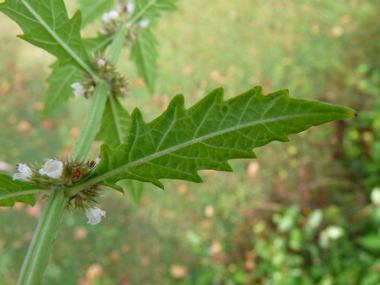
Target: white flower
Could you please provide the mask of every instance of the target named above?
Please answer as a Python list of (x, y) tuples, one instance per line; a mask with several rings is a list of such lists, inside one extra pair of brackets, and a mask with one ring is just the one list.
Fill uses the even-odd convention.
[(150, 20), (148, 19), (144, 19), (139, 22), (139, 23), (142, 28), (147, 28), (150, 22)]
[(101, 160), (100, 156), (99, 158), (98, 156), (95, 161), (94, 169), (95, 168), (99, 165), (99, 164)]
[(100, 58), (100, 59), (97, 60), (97, 65), (100, 66), (104, 66), (106, 62), (105, 61), (105, 60)]
[(42, 175), (46, 175), (50, 177), (55, 179), (59, 179), (62, 175), (63, 165), (63, 163), (57, 160), (51, 159), (49, 159), (38, 172)]
[(128, 2), (127, 6), (127, 10), (129, 13), (133, 13), (133, 12), (135, 8), (135, 4), (131, 2)]
[(92, 225), (95, 225), (101, 222), (101, 217), (102, 215), (105, 219), (106, 217), (106, 212), (96, 207), (94, 207), (88, 210), (87, 209), (85, 210), (87, 218), (89, 219), (88, 223)]
[(108, 33), (109, 32), (105, 29), (101, 29), (100, 33), (104, 35), (107, 35)]
[(74, 95), (77, 97), (81, 96), (82, 94), (83, 96), (86, 91), (83, 86), (80, 83), (76, 82), (78, 83), (74, 83), (70, 86), (74, 89)]
[(23, 180), (28, 180), (27, 178), (31, 176), (33, 174), (30, 168), (25, 164), (18, 164), (18, 171), (21, 173), (17, 173), (13, 175), (13, 180), (18, 180), (16, 179)]
[(112, 10), (107, 13), (103, 14), (102, 19), (105, 23), (107, 23), (115, 19), (119, 16), (118, 12), (114, 10)]
[(335, 240), (343, 236), (344, 234), (344, 229), (340, 228), (342, 227), (332, 226), (328, 226), (323, 232), (325, 233), (326, 237), (332, 240)]
[(379, 205), (380, 203), (380, 188), (378, 187), (376, 187), (372, 190), (371, 195), (371, 200), (373, 204)]
[(123, 95), (127, 95), (127, 89), (125, 88), (121, 88), (119, 89), (120, 91)]

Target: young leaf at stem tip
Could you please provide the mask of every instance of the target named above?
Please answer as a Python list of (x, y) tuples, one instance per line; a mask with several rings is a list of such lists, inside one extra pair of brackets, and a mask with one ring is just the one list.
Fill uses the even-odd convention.
[(216, 89), (188, 110), (184, 109), (184, 99), (182, 95), (176, 96), (162, 115), (150, 123), (145, 123), (139, 110), (135, 109), (127, 138), (127, 142), (116, 149), (112, 149), (102, 144), (101, 151), (102, 160), (99, 166), (89, 178), (80, 185), (67, 190), (66, 195), (71, 195), (83, 188), (96, 183), (114, 188), (121, 191), (116, 182), (122, 179), (132, 179), (152, 183), (157, 186), (163, 188), (162, 184), (158, 179), (177, 179), (195, 182), (203, 182), (197, 171), (204, 169), (210, 169), (220, 171), (233, 171), (227, 161), (231, 159), (256, 157), (251, 149), (263, 146), (274, 140), (285, 142), (289, 141), (287, 135), (304, 131), (310, 127), (332, 121), (351, 117), (355, 115), (355, 111), (346, 107), (328, 104), (317, 101), (291, 98), (287, 90), (283, 90), (263, 96), (261, 87), (257, 87), (227, 101), (223, 101), (223, 88)]

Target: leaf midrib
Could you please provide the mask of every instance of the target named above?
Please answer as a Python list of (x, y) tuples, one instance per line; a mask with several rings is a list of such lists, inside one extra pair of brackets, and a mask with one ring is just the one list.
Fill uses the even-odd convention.
[(21, 1), (33, 15), (37, 20), (57, 41), (73, 58), (78, 64), (84, 68), (92, 77), (97, 78), (96, 74), (93, 72), (92, 68), (87, 65), (67, 44), (55, 33), (55, 31), (50, 28), (47, 24), (25, 0), (21, 0)]
[[(157, 158), (175, 151), (180, 149), (200, 142), (229, 132), (235, 131), (249, 127), (255, 126), (261, 124), (265, 125), (267, 123), (289, 119), (296, 118), (321, 115), (320, 113), (309, 113), (305, 114), (289, 115), (286, 116), (273, 118), (254, 122), (233, 127), (215, 132), (214, 133), (197, 138), (159, 152), (155, 153), (143, 158), (122, 166), (114, 169), (107, 173), (99, 176), (93, 179), (90, 179), (76, 187), (72, 187), (71, 190), (79, 191), (97, 183), (127, 170), (144, 163)], [(337, 112), (327, 112), (323, 115), (334, 114)]]

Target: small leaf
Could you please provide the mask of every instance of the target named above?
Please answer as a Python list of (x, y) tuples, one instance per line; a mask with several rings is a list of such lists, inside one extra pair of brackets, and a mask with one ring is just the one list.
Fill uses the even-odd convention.
[(139, 181), (133, 180), (124, 180), (119, 184), (123, 183), (125, 186), (126, 190), (130, 195), (132, 199), (137, 206), (140, 205), (141, 199), (144, 189), (144, 183)]
[(133, 12), (132, 18), (137, 17), (137, 21), (143, 18), (148, 18), (151, 20), (160, 16), (161, 11), (173, 11), (177, 9), (175, 5), (175, 3), (180, 0), (139, 0), (134, 2), (136, 3), (134, 14)]
[(105, 108), (103, 114), (100, 128), (95, 140), (99, 140), (103, 141), (112, 148), (115, 148), (124, 143), (128, 128), (129, 128), (131, 119), (129, 114), (123, 107), (120, 103), (116, 97), (109, 96), (107, 100)]
[(0, 174), (0, 207), (13, 207), (16, 202), (20, 202), (34, 206), (36, 201), (33, 194), (28, 194), (22, 192), (26, 191), (35, 190), (36, 186), (18, 180), (12, 181), (12, 177), (4, 174)]
[(82, 22), (82, 28), (83, 28), (88, 24), (93, 22), (103, 14), (107, 12), (112, 8), (113, 4), (113, 0), (79, 0), (78, 2), (80, 5), (80, 9), (82, 13), (83, 17)]
[(0, 11), (7, 15), (19, 25), (25, 34), (19, 37), (38, 47), (42, 48), (59, 58), (62, 64), (71, 64), (86, 71), (93, 75), (93, 67), (81, 39), (80, 31), (81, 23), (81, 13), (79, 11), (69, 20), (63, 0), (45, 0), (41, 1), (31, 0), (11, 0), (0, 4)]
[(75, 66), (69, 65), (59, 66), (59, 62), (56, 62), (50, 66), (54, 70), (46, 81), (50, 85), (48, 89), (45, 94), (45, 100), (44, 109), (42, 113), (44, 117), (49, 115), (56, 111), (63, 103), (69, 100), (70, 96), (73, 92), (71, 85), (78, 80), (76, 75), (78, 70)]
[(131, 49), (131, 59), (135, 62), (139, 76), (143, 78), (150, 93), (152, 94), (154, 93), (155, 81), (157, 77), (157, 63), (158, 53), (156, 47), (158, 43), (151, 31), (148, 29), (140, 29), (136, 39), (133, 43)]
[[(114, 150), (106, 145), (102, 145), (101, 150), (102, 159), (99, 166), (83, 185), (74, 186), (71, 191), (97, 183), (120, 189), (115, 183), (122, 179), (132, 179), (152, 183), (157, 186), (163, 188), (162, 184), (158, 179), (177, 179), (195, 182), (203, 182), (197, 171), (204, 169), (210, 169), (220, 171), (232, 171), (231, 166), (226, 162), (231, 159), (246, 158), (256, 158), (252, 149), (263, 146), (274, 140), (285, 142), (289, 141), (287, 135), (303, 131), (311, 127), (335, 120), (352, 117), (356, 114), (352, 109), (311, 100), (297, 99), (290, 98), (286, 89), (264, 96), (261, 87), (256, 87), (241, 95), (223, 102), (223, 89), (216, 89), (188, 110), (184, 109), (184, 99), (182, 95), (176, 96), (171, 102), (167, 109), (161, 116), (149, 123), (145, 123), (139, 110), (135, 109), (132, 115), (132, 120), (126, 143)], [(67, 196), (72, 194), (68, 188)]]

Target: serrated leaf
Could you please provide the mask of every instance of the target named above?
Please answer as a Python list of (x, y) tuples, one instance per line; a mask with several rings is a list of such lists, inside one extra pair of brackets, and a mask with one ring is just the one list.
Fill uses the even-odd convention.
[(79, 0), (78, 2), (80, 5), (80, 9), (82, 13), (83, 18), (82, 21), (82, 28), (86, 26), (87, 24), (91, 23), (97, 19), (103, 14), (107, 12), (112, 8), (113, 4), (113, 0)]
[(175, 3), (180, 0), (139, 0), (135, 1), (135, 10), (131, 18), (138, 17), (136, 20), (139, 20), (143, 18), (147, 18), (151, 20), (160, 16), (160, 13), (164, 11), (173, 11), (177, 9), (175, 5)]
[(137, 206), (140, 205), (141, 199), (144, 189), (144, 183), (139, 181), (133, 180), (123, 180), (123, 181), (119, 183), (123, 183), (125, 186), (126, 190), (129, 194), (134, 202)]
[(16, 202), (20, 202), (34, 206), (36, 201), (33, 194), (28, 194), (22, 193), (26, 191), (35, 190), (36, 186), (18, 180), (12, 181), (12, 177), (4, 174), (0, 174), (0, 207), (13, 207)]
[(0, 10), (18, 24), (24, 32), (24, 35), (19, 35), (19, 37), (38, 47), (42, 48), (54, 55), (60, 60), (62, 64), (71, 64), (83, 69), (92, 75), (93, 67), (81, 39), (80, 31), (81, 25), (81, 14), (79, 10), (70, 20), (68, 17), (65, 5), (63, 0), (9, 0), (0, 4)]
[(112, 97), (108, 97), (105, 108), (103, 114), (100, 128), (95, 140), (99, 141), (103, 141), (107, 144), (112, 148), (115, 148), (124, 143), (128, 128), (129, 128), (131, 119), (129, 114), (123, 107), (120, 103), (117, 98)]
[(45, 94), (44, 110), (42, 112), (42, 116), (44, 117), (49, 115), (56, 111), (63, 103), (69, 100), (70, 96), (73, 92), (71, 85), (78, 80), (76, 75), (78, 70), (75, 66), (69, 65), (59, 66), (59, 61), (50, 66), (53, 70), (46, 82), (49, 83), (49, 87)]
[(132, 115), (132, 120), (126, 143), (114, 150), (105, 145), (101, 146), (101, 155), (102, 159), (97, 169), (82, 185), (78, 185), (77, 189), (97, 183), (120, 189), (115, 183), (122, 179), (131, 179), (152, 183), (157, 186), (163, 188), (162, 184), (158, 179), (177, 179), (195, 182), (203, 182), (197, 171), (204, 169), (209, 169), (221, 171), (233, 171), (227, 161), (231, 159), (246, 158), (256, 158), (252, 149), (263, 146), (274, 140), (285, 142), (289, 141), (287, 135), (303, 131), (311, 127), (331, 121), (351, 117), (356, 114), (352, 109), (310, 100), (290, 98), (286, 89), (264, 96), (261, 87), (256, 87), (241, 95), (223, 102), (223, 89), (216, 89), (188, 110), (184, 109), (184, 99), (182, 95), (176, 96), (162, 115), (150, 123), (145, 123), (139, 110), (135, 109)]
[[(71, 85), (72, 84), (78, 81), (77, 75), (79, 69), (72, 65), (63, 65), (58, 61), (49, 66), (53, 71), (45, 82), (49, 83), (49, 87), (45, 94), (45, 100), (44, 109), (42, 112), (42, 116), (45, 117), (51, 114), (57, 110), (63, 103), (68, 101), (73, 92)], [(85, 46), (89, 53), (93, 53), (97, 51), (103, 52), (111, 41), (111, 36), (100, 36), (96, 38), (84, 39), (83, 42)]]
[(157, 63), (158, 53), (156, 47), (158, 43), (151, 31), (148, 29), (140, 29), (136, 39), (133, 43), (131, 49), (131, 59), (135, 62), (139, 76), (143, 78), (150, 93), (152, 94), (154, 93), (155, 81), (157, 77)]

